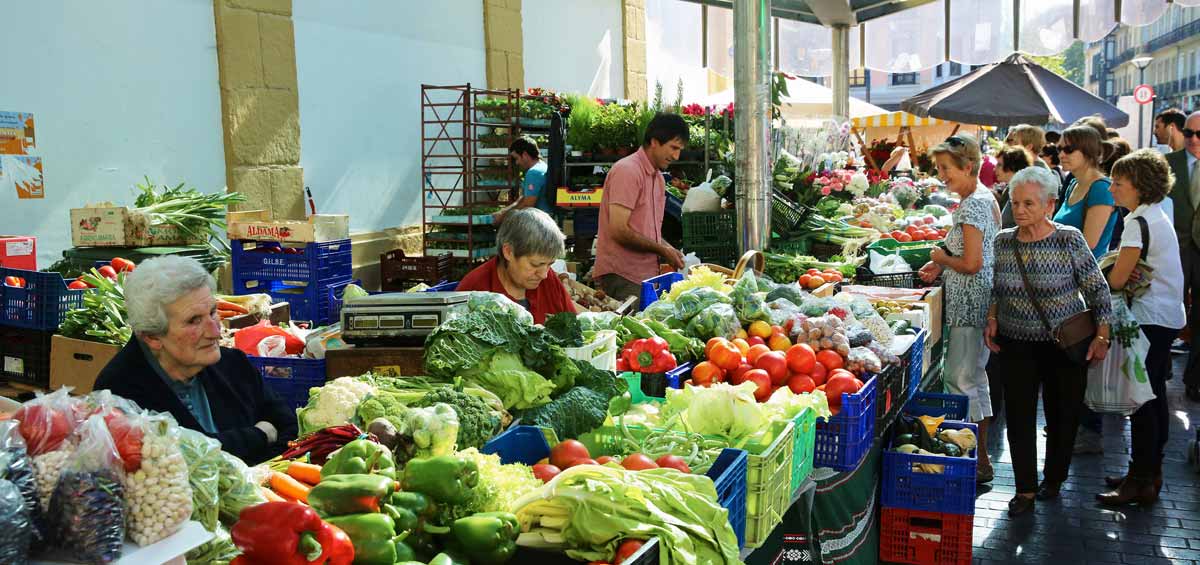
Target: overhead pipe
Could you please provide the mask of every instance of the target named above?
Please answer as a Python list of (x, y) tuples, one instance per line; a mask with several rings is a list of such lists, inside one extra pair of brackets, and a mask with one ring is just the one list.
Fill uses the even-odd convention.
[(748, 250), (766, 250), (770, 238), (771, 158), (771, 0), (734, 0), (733, 7), (734, 25), (736, 183), (738, 244), (742, 254)]

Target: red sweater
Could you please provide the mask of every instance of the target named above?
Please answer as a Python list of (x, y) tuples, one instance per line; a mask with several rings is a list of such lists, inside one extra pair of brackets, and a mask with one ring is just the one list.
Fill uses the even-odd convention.
[[(527, 290), (525, 297), (529, 304), (529, 308), (536, 324), (544, 323), (548, 316), (563, 312), (577, 312), (567, 292), (557, 275), (551, 268), (548, 275), (535, 290)], [(497, 274), (498, 259), (494, 257), (466, 275), (455, 289), (459, 291), (487, 291), (502, 294), (515, 302), (520, 302), (506, 292)]]

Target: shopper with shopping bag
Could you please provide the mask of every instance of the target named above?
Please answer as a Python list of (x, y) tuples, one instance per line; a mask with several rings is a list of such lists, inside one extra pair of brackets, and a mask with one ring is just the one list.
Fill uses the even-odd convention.
[[(1113, 166), (1113, 197), (1118, 205), (1129, 210), (1118, 255), (1107, 277), (1114, 294), (1114, 303), (1121, 295), (1139, 325), (1141, 336), (1149, 344), (1145, 356), (1145, 373), (1154, 396), (1131, 415), (1131, 460), (1127, 476), (1106, 478), (1107, 485), (1116, 490), (1096, 496), (1100, 502), (1107, 505), (1150, 504), (1157, 500), (1162, 483), (1162, 463), (1169, 425), (1165, 383), (1170, 374), (1170, 345), (1187, 321), (1183, 303), (1183, 273), (1173, 225), (1162, 207), (1162, 201), (1174, 183), (1167, 161), (1156, 151), (1143, 149), (1120, 159)], [(1145, 393), (1144, 386), (1124, 387), (1130, 393)], [(1133, 351), (1136, 356), (1140, 339), (1134, 339)]]

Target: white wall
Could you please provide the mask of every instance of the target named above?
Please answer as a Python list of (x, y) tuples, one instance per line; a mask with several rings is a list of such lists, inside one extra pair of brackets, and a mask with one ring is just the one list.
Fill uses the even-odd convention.
[(464, 84), (486, 87), (482, 3), (478, 0), (444, 0), (437, 2), (362, 0), (350, 3), (321, 0), (295, 0), (293, 7), (301, 120), (302, 163), (306, 184), (312, 188), (319, 211), (350, 214), (352, 231), (369, 231), (421, 223), (421, 84)]
[(133, 185), (146, 174), (160, 183), (186, 181), (204, 192), (224, 190), (225, 177), (212, 0), (112, 0), (101, 2), (42, 0), (35, 2), (4, 2), (0, 52), (6, 53), (0, 88), (0, 110), (34, 113), (38, 151), (44, 160), (45, 199), (18, 200), (15, 193), (0, 194), (0, 233), (38, 236), (39, 267), (46, 268), (70, 246), (69, 208), (107, 200), (122, 204), (133, 204)]
[(614, 0), (524, 0), (522, 4), (524, 67), (525, 83), (527, 87), (540, 87), (562, 92), (575, 92), (603, 98), (620, 98), (624, 96), (623, 34), (622, 25), (621, 2)]

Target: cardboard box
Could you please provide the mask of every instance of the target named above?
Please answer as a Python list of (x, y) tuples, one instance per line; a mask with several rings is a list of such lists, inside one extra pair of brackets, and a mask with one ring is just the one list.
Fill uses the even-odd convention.
[(36, 250), (36, 237), (28, 236), (18, 236), (0, 235), (0, 267), (15, 268), (33, 271), (37, 271)]
[(51, 341), (50, 387), (52, 391), (64, 386), (73, 387), (73, 394), (86, 394), (90, 392), (99, 373), (122, 348), (119, 346), (69, 338), (59, 335), (54, 335)]
[(335, 241), (349, 238), (349, 216), (344, 214), (328, 214), (313, 215), (305, 220), (273, 220), (271, 212), (267, 210), (254, 210), (227, 213), (227, 233), (230, 240), (252, 240), (306, 243)]
[(107, 207), (75, 208), (70, 210), (72, 238), (73, 245), (77, 247), (142, 247), (190, 245), (204, 243), (201, 239), (188, 236), (175, 226), (164, 224), (151, 224), (145, 216), (128, 208), (111, 206)]

